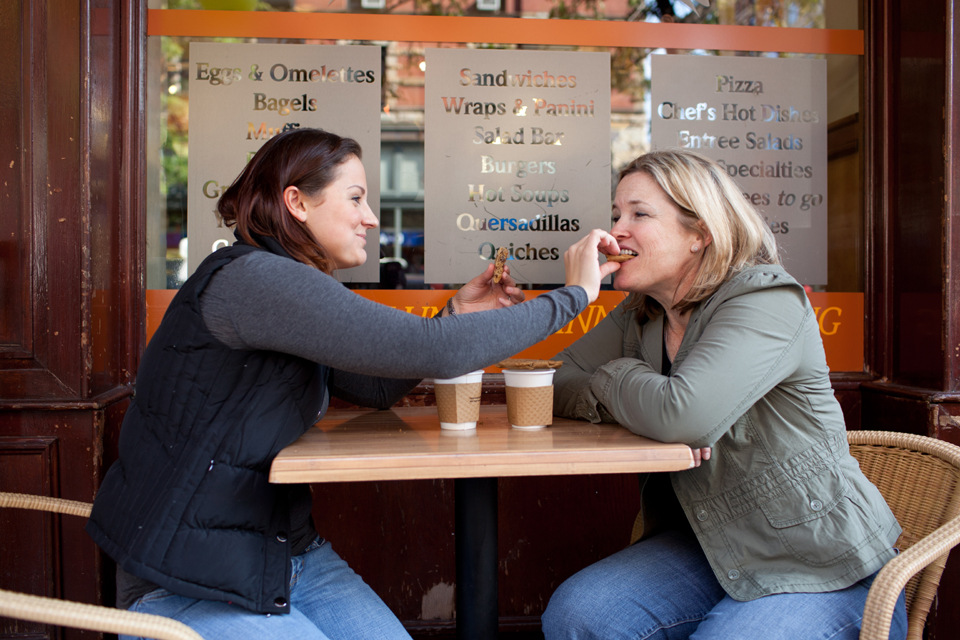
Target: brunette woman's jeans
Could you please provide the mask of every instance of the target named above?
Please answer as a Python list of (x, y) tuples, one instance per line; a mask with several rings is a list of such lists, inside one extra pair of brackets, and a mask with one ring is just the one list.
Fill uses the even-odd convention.
[[(397, 618), (372, 590), (332, 549), (328, 542), (318, 539), (301, 554), (292, 558), (290, 614), (280, 615), (257, 614), (227, 603), (181, 597), (162, 589), (155, 590), (136, 601), (129, 610), (159, 615), (179, 620), (195, 630), (206, 640), (249, 638), (253, 640), (315, 640), (363, 638), (393, 640), (411, 640), (409, 636)], [(123, 640), (131, 640), (130, 636), (119, 636)]]
[[(796, 593), (772, 595), (747, 602), (739, 602), (727, 596), (714, 576), (698, 542), (691, 534), (667, 532), (631, 546), (582, 570), (563, 583), (553, 595), (542, 619), (545, 639), (660, 640), (814, 640), (857, 640), (868, 590), (876, 574), (840, 591), (824, 593)], [(904, 640), (908, 626), (902, 592), (892, 620), (890, 640)]]

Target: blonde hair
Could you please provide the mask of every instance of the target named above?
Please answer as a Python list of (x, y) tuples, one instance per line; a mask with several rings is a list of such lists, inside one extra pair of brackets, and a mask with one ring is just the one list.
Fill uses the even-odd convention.
[[(643, 154), (619, 172), (618, 183), (631, 174), (643, 172), (651, 176), (680, 210), (682, 224), (694, 230), (710, 233), (712, 241), (704, 247), (701, 261), (689, 290), (674, 308), (683, 313), (711, 295), (727, 280), (742, 269), (759, 264), (780, 264), (776, 241), (759, 213), (719, 164), (698, 153), (681, 149), (666, 149)], [(659, 303), (643, 294), (633, 293), (625, 308), (637, 310), (638, 322), (655, 317), (663, 311)]]

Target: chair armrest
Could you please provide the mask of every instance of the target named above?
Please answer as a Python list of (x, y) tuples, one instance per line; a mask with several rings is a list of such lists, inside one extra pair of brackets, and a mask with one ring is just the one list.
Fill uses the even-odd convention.
[(204, 640), (199, 634), (181, 622), (165, 617), (55, 599), (8, 591), (0, 589), (0, 616), (60, 626), (164, 640)]
[(93, 504), (57, 498), (25, 494), (0, 492), (0, 508), (17, 508), (59, 513), (84, 517), (90, 517)]
[(960, 517), (956, 517), (929, 534), (886, 564), (879, 573), (873, 583), (867, 597), (860, 636), (860, 640), (888, 640), (890, 626), (895, 605), (900, 593), (911, 578), (937, 559), (945, 555), (960, 542)]

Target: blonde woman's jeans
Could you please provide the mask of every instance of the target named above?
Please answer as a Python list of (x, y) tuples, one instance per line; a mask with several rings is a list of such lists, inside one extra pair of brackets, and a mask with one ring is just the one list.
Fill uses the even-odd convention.
[[(868, 590), (876, 573), (843, 590), (824, 593), (795, 593), (771, 595), (747, 602), (739, 602), (726, 595), (713, 573), (696, 539), (692, 534), (670, 531), (633, 545), (586, 568), (569, 578), (554, 593), (542, 618), (546, 640), (758, 640), (857, 640)], [(902, 592), (893, 617), (890, 640), (904, 640), (908, 626)]]

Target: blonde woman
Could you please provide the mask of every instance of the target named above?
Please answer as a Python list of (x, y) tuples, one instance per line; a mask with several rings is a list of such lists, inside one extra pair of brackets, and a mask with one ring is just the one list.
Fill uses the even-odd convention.
[[(843, 416), (833, 393), (815, 315), (800, 284), (781, 268), (775, 242), (761, 217), (719, 165), (699, 154), (667, 149), (639, 157), (621, 172), (613, 209), (613, 234), (621, 254), (633, 255), (615, 274), (615, 288), (632, 293), (626, 302), (560, 356), (565, 365), (556, 374), (555, 413), (573, 418), (615, 421), (643, 436), (690, 445), (704, 461), (692, 470), (643, 479), (642, 541), (571, 576), (555, 593), (542, 619), (546, 638), (638, 638), (755, 639), (858, 638), (865, 597), (876, 572), (894, 555), (899, 526), (877, 489), (863, 475), (848, 451)], [(905, 637), (906, 617), (901, 595), (890, 638)]]

